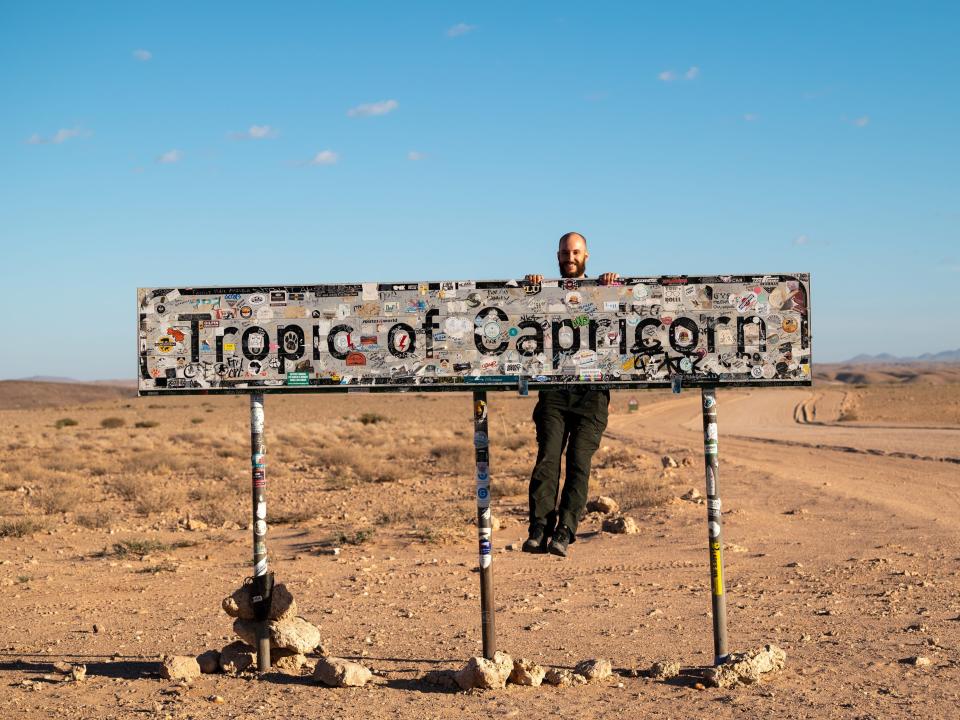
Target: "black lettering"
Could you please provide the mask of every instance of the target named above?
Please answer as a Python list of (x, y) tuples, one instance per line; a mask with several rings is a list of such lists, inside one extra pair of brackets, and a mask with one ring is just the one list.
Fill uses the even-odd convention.
[(277, 342), (278, 348), (279, 370), (281, 374), (285, 373), (285, 360), (296, 360), (303, 356), (304, 352), (304, 335), (303, 330), (299, 325), (277, 326)]
[[(498, 355), (503, 353), (508, 347), (508, 341), (501, 342), (496, 348), (487, 348), (484, 342), (484, 336), (482, 332), (478, 333), (474, 330), (474, 342), (476, 347), (481, 354), (488, 355)], [(498, 319), (502, 322), (507, 322), (509, 318), (503, 310), (497, 307), (486, 307), (477, 313), (475, 317), (475, 328), (477, 325), (477, 321), (486, 316), (491, 312), (495, 313)]]
[[(389, 352), (396, 357), (401, 358), (406, 358), (412, 355), (416, 348), (415, 331), (411, 326), (405, 323), (397, 323), (391, 327), (388, 333), (388, 339), (387, 344)], [(407, 339), (401, 339), (398, 346), (397, 335), (402, 331), (406, 332)]]
[[(519, 330), (531, 329), (535, 332), (531, 335), (526, 335), (518, 336), (516, 343), (516, 348), (520, 355), (527, 357), (531, 357), (543, 352), (544, 348), (544, 334), (543, 329), (540, 323), (529, 319), (521, 321), (518, 325)], [(534, 348), (529, 348), (532, 343)]]
[(345, 324), (341, 324), (330, 329), (327, 340), (328, 349), (332, 357), (341, 360), (345, 360), (347, 356), (347, 352), (340, 352), (336, 347), (335, 340), (337, 335), (344, 333), (348, 335), (353, 332), (354, 329), (350, 326)]
[(647, 327), (652, 327), (656, 328), (661, 326), (661, 321), (657, 318), (645, 318), (637, 324), (635, 332), (635, 343), (631, 349), (631, 353), (637, 353), (642, 350), (649, 351), (658, 351), (663, 347), (658, 338), (652, 338), (649, 340), (644, 340), (643, 335), (643, 330)]
[(439, 314), (439, 310), (434, 308), (427, 311), (422, 326), (425, 336), (425, 358), (433, 358), (433, 331), (440, 328), (439, 324), (434, 321), (434, 317)]
[[(574, 353), (580, 349), (580, 333), (579, 328), (573, 326), (573, 321), (569, 319), (559, 321), (553, 321), (551, 325), (552, 331), (553, 355), (553, 365), (554, 369), (559, 368), (560, 362), (560, 355), (563, 353)], [(567, 327), (571, 329), (572, 333), (572, 340), (570, 346), (565, 348), (561, 346), (560, 339), (560, 331), (563, 327)]]
[(200, 321), (199, 319), (191, 319), (190, 323), (191, 331), (191, 362), (195, 363), (199, 362), (199, 357), (200, 335), (199, 331)]
[[(242, 336), (242, 351), (245, 357), (249, 360), (262, 360), (269, 354), (269, 343), (266, 331), (262, 327), (254, 326), (247, 329)], [(253, 334), (261, 335), (261, 346), (258, 352), (255, 353), (250, 350), (250, 339)]]
[(222, 335), (217, 335), (215, 343), (216, 361), (222, 364), (223, 360), (224, 349), (223, 347), (226, 335), (233, 335), (239, 332), (239, 328), (231, 326), (232, 327), (225, 328)]
[[(668, 333), (668, 337), (670, 345), (675, 351), (686, 354), (692, 353), (697, 347), (699, 340), (699, 328), (695, 321), (687, 317), (681, 317), (674, 319), (670, 326)], [(687, 329), (691, 335), (691, 341), (681, 348), (676, 338), (677, 329), (681, 327)]]

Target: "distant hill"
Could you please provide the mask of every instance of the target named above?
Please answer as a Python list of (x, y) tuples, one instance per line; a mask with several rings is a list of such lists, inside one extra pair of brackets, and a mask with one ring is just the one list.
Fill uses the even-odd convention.
[(51, 376), (30, 376), (32, 377), (19, 378), (12, 380), (19, 382), (37, 382), (48, 383), (71, 384), (100, 385), (105, 385), (132, 388), (137, 388), (137, 381), (134, 379), (118, 379), (96, 380), (79, 380), (67, 377)]
[(960, 349), (943, 351), (938, 353), (925, 353), (919, 356), (905, 357), (899, 357), (888, 353), (884, 353), (876, 355), (860, 354), (840, 364), (888, 364), (922, 362), (960, 362)]
[(110, 384), (42, 381), (38, 382), (10, 380), (0, 382), (0, 410), (49, 408), (112, 400), (119, 398), (134, 398), (136, 394), (135, 386), (124, 387)]

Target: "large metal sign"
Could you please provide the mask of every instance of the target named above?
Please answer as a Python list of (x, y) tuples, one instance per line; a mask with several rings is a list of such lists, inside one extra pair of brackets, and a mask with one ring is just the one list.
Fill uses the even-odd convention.
[(586, 384), (613, 388), (666, 387), (678, 376), (685, 386), (751, 385), (764, 386), (810, 385), (812, 379), (809, 277), (808, 273), (701, 277), (626, 277), (617, 285), (600, 286), (594, 279), (552, 280), (535, 285), (516, 281), (470, 281), (281, 286), (138, 289), (139, 394), (264, 392), (496, 390)]

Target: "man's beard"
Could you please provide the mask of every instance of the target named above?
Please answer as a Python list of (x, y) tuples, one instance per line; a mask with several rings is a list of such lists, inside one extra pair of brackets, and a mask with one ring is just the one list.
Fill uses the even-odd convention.
[[(585, 267), (586, 261), (585, 259), (579, 262), (571, 260), (569, 264), (564, 263), (560, 264), (560, 270), (562, 278), (575, 278), (585, 274)], [(572, 272), (567, 269), (572, 265), (575, 268)]]

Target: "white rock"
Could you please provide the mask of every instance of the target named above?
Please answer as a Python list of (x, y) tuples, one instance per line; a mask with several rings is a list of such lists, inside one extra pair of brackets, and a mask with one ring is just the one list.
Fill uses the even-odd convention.
[[(251, 620), (255, 618), (250, 594), (252, 585), (248, 583), (243, 585), (222, 601), (222, 608), (229, 616), (246, 620)], [(275, 620), (296, 615), (297, 611), (296, 603), (291, 593), (283, 583), (279, 583), (274, 586), (271, 598), (271, 606), (268, 619)]]
[(371, 679), (372, 675), (371, 671), (361, 664), (334, 657), (323, 657), (317, 663), (314, 673), (314, 678), (331, 687), (363, 686)]
[(618, 503), (613, 499), (607, 496), (598, 496), (588, 501), (586, 509), (591, 512), (599, 512), (605, 514), (613, 514), (619, 512), (620, 508)]
[(241, 673), (256, 664), (256, 652), (254, 648), (241, 641), (236, 641), (224, 647), (220, 653), (220, 667), (223, 672), (232, 675), (236, 675)]
[(164, 679), (175, 680), (190, 682), (201, 676), (201, 670), (196, 658), (192, 656), (172, 656), (164, 659), (161, 670), (161, 674)]
[(582, 676), (589, 682), (599, 682), (611, 676), (612, 672), (612, 666), (610, 661), (605, 659), (589, 659), (578, 663), (574, 670), (575, 674)]
[(546, 671), (543, 667), (531, 660), (522, 658), (514, 659), (513, 668), (508, 678), (509, 682), (519, 685), (538, 687), (543, 681)]
[(781, 670), (785, 667), (786, 653), (776, 645), (768, 644), (762, 648), (744, 653), (737, 653), (731, 654), (727, 661), (714, 668), (710, 668), (705, 672), (704, 676), (708, 683), (717, 687), (728, 687), (738, 684), (750, 684), (758, 682), (763, 675)]
[(617, 534), (635, 534), (640, 531), (635, 521), (632, 517), (625, 515), (618, 515), (603, 519), (602, 531)]
[(511, 674), (514, 666), (512, 659), (508, 654), (497, 651), (492, 661), (482, 657), (471, 657), (467, 663), (456, 675), (457, 684), (464, 690), (469, 690), (474, 688), (491, 689), (503, 688)]

